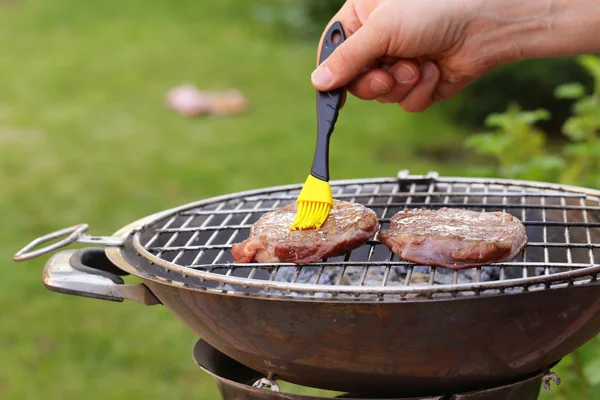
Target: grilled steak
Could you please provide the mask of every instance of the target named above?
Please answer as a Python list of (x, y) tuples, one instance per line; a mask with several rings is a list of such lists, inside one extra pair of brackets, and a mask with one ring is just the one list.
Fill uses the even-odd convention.
[(291, 204), (277, 210), (266, 213), (251, 227), (249, 238), (232, 246), (231, 253), (235, 261), (241, 263), (257, 262), (261, 263), (280, 262), (290, 262), (298, 264), (304, 264), (316, 261), (324, 258), (342, 255), (363, 244), (375, 235), (379, 228), (378, 220), (374, 211), (364, 206), (344, 201), (335, 200), (329, 216), (320, 229), (296, 230), (292, 231), (288, 228), (294, 220), (297, 208), (297, 204)]
[(409, 209), (398, 212), (391, 219), (390, 227), (379, 232), (379, 240), (393, 252), (404, 259), (421, 265), (436, 266), (457, 269), (481, 266), (494, 262), (506, 261), (515, 258), (527, 245), (526, 229), (518, 219), (507, 213), (497, 212), (478, 212), (459, 209), (442, 208), (438, 210), (424, 209)]

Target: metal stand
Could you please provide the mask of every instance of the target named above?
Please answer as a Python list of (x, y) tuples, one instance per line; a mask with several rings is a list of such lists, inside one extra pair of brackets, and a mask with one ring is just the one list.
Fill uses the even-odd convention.
[[(194, 358), (196, 362), (202, 369), (213, 377), (220, 391), (223, 400), (331, 400), (331, 398), (308, 396), (281, 392), (274, 375), (270, 374), (266, 377), (262, 374), (241, 364), (215, 349), (202, 340), (198, 340), (194, 348)], [(445, 394), (423, 397), (387, 397), (378, 400), (537, 400), (542, 385), (546, 390), (550, 390), (550, 381), (560, 385), (560, 378), (554, 373), (547, 369), (533, 376), (528, 377), (516, 382), (503, 386), (469, 392), (452, 394)], [(351, 400), (377, 399), (371, 395), (358, 395), (346, 394), (336, 398)]]

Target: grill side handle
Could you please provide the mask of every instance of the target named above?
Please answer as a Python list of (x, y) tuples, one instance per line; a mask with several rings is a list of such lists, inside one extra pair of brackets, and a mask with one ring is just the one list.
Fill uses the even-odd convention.
[(45, 265), (43, 273), (43, 283), (49, 290), (61, 293), (118, 302), (130, 300), (146, 305), (156, 305), (161, 303), (145, 284), (125, 284), (121, 276), (129, 275), (117, 267), (108, 259), (103, 249), (95, 248), (85, 248), (78, 250), (67, 250), (54, 254)]
[[(17, 262), (29, 260), (65, 247), (75, 242), (89, 244), (112, 246), (121, 246), (125, 242), (125, 238), (118, 237), (92, 236), (85, 234), (89, 227), (87, 224), (79, 224), (47, 234), (36, 239), (31, 242), (24, 247), (13, 256), (13, 260)], [(64, 238), (56, 242), (49, 244), (44, 247), (34, 250), (39, 246), (60, 238)]]

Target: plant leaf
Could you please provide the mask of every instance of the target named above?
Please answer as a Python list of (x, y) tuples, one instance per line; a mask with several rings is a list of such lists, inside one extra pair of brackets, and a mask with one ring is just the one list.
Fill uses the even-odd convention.
[(502, 134), (492, 133), (481, 133), (467, 138), (465, 143), (467, 147), (476, 150), (479, 154), (486, 155), (497, 155), (501, 153), (504, 149), (506, 140)]
[(557, 87), (555, 91), (555, 97), (559, 99), (576, 99), (582, 97), (585, 93), (585, 89), (583, 85), (579, 83), (569, 83)]
[(584, 365), (583, 369), (583, 373), (587, 381), (592, 385), (600, 385), (600, 358), (591, 361)]
[(518, 121), (531, 125), (539, 121), (550, 120), (551, 116), (550, 112), (544, 109), (539, 109), (532, 111), (524, 111), (518, 114)]
[(583, 55), (578, 57), (578, 62), (593, 76), (596, 81), (600, 81), (600, 58), (596, 56), (592, 55)]
[(590, 133), (590, 129), (593, 134), (593, 126), (590, 126), (589, 122), (583, 117), (572, 117), (567, 120), (563, 126), (563, 131), (565, 135), (574, 141), (582, 141), (586, 139)]

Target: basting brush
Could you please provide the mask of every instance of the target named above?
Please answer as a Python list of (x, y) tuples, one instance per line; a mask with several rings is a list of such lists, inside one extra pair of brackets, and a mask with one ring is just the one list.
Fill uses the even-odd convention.
[[(299, 230), (315, 228), (320, 228), (327, 218), (333, 204), (333, 199), (331, 187), (329, 183), (329, 143), (339, 112), (345, 89), (343, 87), (327, 92), (317, 91), (317, 141), (311, 171), (296, 201), (298, 208), (295, 218), (290, 227), (291, 230)], [(335, 22), (327, 31), (323, 39), (319, 60), (319, 64), (329, 57), (338, 46), (344, 42), (345, 38), (342, 26), (339, 22)]]

